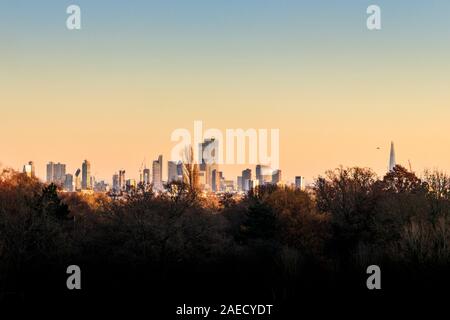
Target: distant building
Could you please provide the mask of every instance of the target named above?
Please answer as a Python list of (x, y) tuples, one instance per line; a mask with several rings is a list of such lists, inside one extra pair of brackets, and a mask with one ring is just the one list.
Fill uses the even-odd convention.
[(33, 162), (31, 161), (29, 161), (27, 165), (26, 163), (23, 167), (23, 173), (27, 175), (28, 177), (33, 178), (35, 177), (35, 167)]
[(276, 170), (274, 170), (272, 174), (272, 184), (279, 184), (282, 180), (282, 174), (280, 169)]
[(46, 181), (47, 183), (51, 183), (53, 182), (54, 172), (54, 164), (53, 162), (49, 162), (46, 167)]
[(152, 164), (153, 184), (156, 189), (162, 189), (163, 183), (162, 184), (163, 168), (163, 157), (161, 154), (158, 158), (158, 160), (154, 160)]
[(212, 171), (214, 170), (218, 171), (219, 169), (218, 162), (219, 164), (219, 141), (214, 138), (206, 139), (201, 143), (199, 143), (199, 166), (200, 172), (204, 172), (205, 180), (205, 188), (213, 190), (213, 176)]
[(248, 191), (251, 189), (249, 183), (249, 182), (252, 178), (252, 173), (251, 169), (248, 169), (248, 168), (242, 171), (242, 190), (244, 191)]
[(221, 180), (220, 173), (217, 169), (213, 169), (211, 175), (212, 175), (211, 180), (211, 189), (213, 192), (217, 192), (221, 190), (220, 186)]
[(234, 181), (232, 180), (224, 180), (223, 179), (222, 186), (221, 190), (226, 192), (230, 192), (235, 191)]
[(81, 183), (82, 189), (86, 190), (90, 190), (92, 189), (91, 180), (91, 165), (89, 161), (85, 159), (82, 165), (82, 181)]
[(95, 176), (91, 176), (90, 179), (90, 184), (92, 189), (95, 189), (96, 180)]
[(269, 166), (265, 165), (260, 165), (259, 163), (256, 167), (256, 180), (258, 180), (260, 186), (261, 185), (268, 184), (272, 183), (272, 170)]
[(119, 178), (119, 174), (115, 173), (112, 178), (112, 190), (114, 193), (118, 193), (120, 190)]
[(396, 165), (396, 160), (395, 155), (394, 144), (395, 143), (391, 142), (390, 154), (389, 165), (389, 171), (393, 171), (393, 170)]
[(125, 191), (126, 189), (126, 185), (125, 172), (126, 174), (125, 170), (119, 170), (119, 190), (121, 191)]
[(259, 182), (259, 180), (248, 180), (248, 189), (247, 191), (251, 190), (255, 188), (260, 185)]
[(135, 189), (136, 189), (136, 180), (134, 179), (130, 179), (126, 180), (126, 191), (131, 191)]
[(237, 179), (237, 191), (242, 191), (243, 189), (243, 181), (242, 176), (238, 176)]
[(75, 173), (75, 189), (76, 191), (80, 191), (82, 190), (81, 175), (81, 170), (79, 169), (77, 169)]
[(95, 182), (94, 187), (94, 191), (97, 192), (108, 192), (109, 190), (109, 186), (106, 182), (102, 180), (103, 181)]
[(296, 176), (295, 179), (295, 188), (298, 189), (303, 190), (304, 188), (304, 177), (300, 176)]
[(66, 172), (66, 166), (65, 164), (50, 162), (47, 164), (46, 177), (46, 182), (49, 183), (54, 183), (63, 187), (65, 178)]
[(73, 192), (73, 175), (71, 174), (66, 174), (65, 177), (64, 185), (64, 189), (69, 192)]
[(146, 168), (144, 168), (143, 173), (143, 184), (145, 185), (149, 185), (151, 183), (150, 176), (150, 169)]
[(173, 161), (168, 161), (168, 182), (178, 181), (179, 179), (179, 177), (177, 163)]

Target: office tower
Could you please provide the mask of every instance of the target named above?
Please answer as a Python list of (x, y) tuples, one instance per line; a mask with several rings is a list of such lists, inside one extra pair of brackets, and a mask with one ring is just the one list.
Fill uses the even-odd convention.
[(179, 180), (179, 176), (178, 172), (177, 163), (173, 161), (168, 161), (168, 182), (171, 182)]
[(108, 192), (109, 190), (109, 185), (103, 180), (99, 182), (95, 182), (94, 187), (94, 191), (97, 192)]
[(91, 176), (90, 179), (90, 183), (91, 189), (94, 189), (96, 182), (95, 176)]
[(145, 185), (149, 185), (151, 183), (150, 176), (150, 169), (146, 168), (143, 171), (143, 184)]
[(119, 190), (121, 191), (125, 191), (126, 189), (126, 185), (125, 172), (126, 174), (125, 170), (119, 170)]
[(81, 178), (81, 170), (79, 169), (77, 169), (75, 173), (75, 190), (77, 191), (81, 191), (82, 187)]
[(248, 168), (242, 171), (242, 190), (245, 191), (249, 191), (250, 189), (249, 182), (252, 178), (252, 174), (251, 169), (248, 169)]
[(28, 164), (24, 165), (23, 168), (23, 173), (27, 175), (28, 177), (33, 178), (35, 177), (35, 170), (34, 163), (31, 161), (29, 161)]
[(251, 190), (255, 188), (260, 185), (259, 182), (259, 180), (248, 180), (247, 186), (248, 184), (248, 189), (247, 191)]
[(47, 183), (54, 183), (62, 186), (64, 183), (66, 172), (66, 166), (65, 164), (50, 162), (47, 165), (46, 179)]
[(243, 181), (242, 176), (238, 176), (237, 179), (237, 191), (242, 191), (243, 189)]
[(112, 191), (114, 192), (118, 192), (120, 191), (119, 176), (116, 172), (114, 175), (113, 173), (113, 186)]
[(395, 143), (391, 142), (390, 154), (389, 165), (389, 171), (392, 171), (396, 165), (395, 152), (394, 148), (394, 144)]
[(69, 192), (73, 192), (73, 175), (71, 174), (66, 174), (65, 177), (64, 185), (64, 189)]
[(85, 159), (82, 165), (82, 188), (83, 190), (87, 190), (92, 189), (91, 180), (91, 166), (89, 161)]
[(136, 180), (134, 179), (130, 179), (126, 180), (126, 191), (131, 191), (135, 189), (136, 187)]
[(219, 153), (219, 141), (214, 138), (206, 139), (201, 143), (199, 143), (199, 169), (204, 172), (205, 179), (205, 183), (206, 187), (212, 189), (212, 171), (219, 169), (218, 165)]
[(54, 164), (53, 162), (49, 162), (46, 167), (46, 181), (47, 183), (51, 183), (53, 182), (54, 172)]
[(178, 176), (182, 178), (184, 175), (184, 166), (182, 162), (180, 160), (177, 165), (177, 172)]
[(211, 189), (213, 192), (217, 192), (221, 190), (220, 186), (221, 180), (220, 173), (217, 169), (213, 169), (211, 175)]
[(279, 168), (278, 170), (274, 170), (272, 174), (272, 184), (277, 184), (281, 182), (282, 178), (281, 170)]
[(162, 182), (163, 164), (163, 158), (161, 154), (158, 158), (158, 160), (154, 160), (152, 164), (153, 183), (154, 187), (158, 189), (162, 188), (163, 184)]
[(296, 176), (295, 179), (295, 188), (298, 189), (303, 190), (304, 188), (304, 177), (300, 176)]
[(58, 162), (57, 164), (54, 164), (53, 174), (54, 174), (53, 178), (53, 182), (57, 184), (62, 186), (64, 183), (64, 181), (66, 173), (66, 165)]
[(261, 165), (259, 163), (256, 167), (256, 180), (258, 180), (260, 186), (261, 185), (267, 184), (272, 182), (272, 170), (269, 166), (265, 165)]

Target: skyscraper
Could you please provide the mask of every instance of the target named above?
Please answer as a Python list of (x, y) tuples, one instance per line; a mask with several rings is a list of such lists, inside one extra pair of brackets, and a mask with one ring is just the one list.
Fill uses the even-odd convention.
[(177, 163), (173, 161), (168, 161), (168, 182), (171, 182), (179, 180), (179, 176), (178, 172)]
[(66, 174), (65, 177), (64, 185), (64, 189), (69, 192), (73, 192), (73, 175), (71, 174)]
[(112, 190), (114, 193), (118, 193), (120, 191), (119, 180), (119, 174), (115, 173), (112, 178)]
[(125, 170), (119, 170), (119, 190), (121, 191), (125, 191), (126, 189), (126, 183), (125, 174)]
[(394, 144), (395, 143), (391, 142), (390, 154), (389, 165), (389, 171), (392, 171), (396, 165), (395, 155)]
[(251, 169), (246, 169), (242, 171), (242, 190), (245, 191), (249, 191), (250, 189), (250, 187), (249, 182), (250, 182), (252, 178), (252, 174)]
[(277, 184), (281, 182), (282, 180), (282, 173), (280, 169), (276, 169), (278, 170), (274, 170), (272, 174), (272, 184)]
[(46, 179), (47, 183), (54, 183), (62, 186), (64, 183), (66, 172), (66, 166), (65, 164), (49, 162), (47, 165)]
[(153, 184), (155, 188), (162, 188), (162, 183), (163, 163), (163, 157), (161, 154), (158, 158), (158, 160), (154, 160), (152, 164)]
[(213, 176), (212, 174), (213, 170), (219, 170), (218, 164), (219, 154), (219, 141), (214, 138), (206, 139), (203, 141), (205, 142), (199, 143), (199, 162), (200, 166), (199, 167), (201, 172), (204, 172), (205, 182), (206, 187), (212, 189), (213, 181), (212, 183)]
[(243, 181), (242, 176), (238, 176), (237, 179), (237, 191), (242, 191), (243, 189)]
[(47, 183), (51, 183), (53, 182), (54, 172), (54, 164), (53, 162), (49, 162), (46, 167), (46, 181)]
[(31, 161), (29, 161), (28, 164), (24, 165), (23, 168), (23, 173), (24, 173), (29, 177), (35, 177), (35, 170), (34, 163)]
[(304, 177), (300, 176), (296, 176), (295, 179), (295, 188), (298, 189), (303, 190), (304, 186)]
[(145, 185), (149, 185), (150, 183), (150, 169), (146, 168), (144, 168), (143, 173), (143, 184)]
[(77, 191), (81, 191), (82, 187), (81, 182), (81, 170), (78, 168), (75, 173), (75, 190)]
[(272, 181), (272, 170), (269, 166), (265, 165), (261, 165), (259, 163), (256, 167), (256, 180), (258, 180), (260, 186), (268, 183), (270, 184)]
[(90, 175), (91, 170), (91, 166), (89, 161), (85, 159), (82, 165), (82, 181), (81, 186), (83, 190), (88, 190), (92, 189), (91, 182), (91, 173)]
[(217, 169), (213, 169), (211, 175), (212, 175), (211, 180), (211, 187), (212, 191), (216, 192), (221, 190), (220, 185), (221, 180), (220, 173)]

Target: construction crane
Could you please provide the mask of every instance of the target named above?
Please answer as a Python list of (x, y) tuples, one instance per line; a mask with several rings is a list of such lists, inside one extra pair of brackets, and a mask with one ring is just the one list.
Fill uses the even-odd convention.
[(411, 161), (408, 159), (409, 169), (410, 172), (412, 173), (413, 172), (412, 169)]
[(143, 170), (146, 166), (145, 164), (146, 160), (145, 156), (140, 166), (139, 173), (140, 178), (140, 182), (143, 182)]

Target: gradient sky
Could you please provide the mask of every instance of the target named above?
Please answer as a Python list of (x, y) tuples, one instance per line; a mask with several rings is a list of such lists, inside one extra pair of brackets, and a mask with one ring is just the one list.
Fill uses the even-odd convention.
[[(131, 177), (137, 178), (140, 165), (145, 157), (147, 165), (161, 153), (168, 157), (173, 144), (169, 136), (175, 128), (192, 129), (194, 120), (202, 120), (206, 128), (280, 128), (280, 164), (287, 181), (300, 174), (310, 180), (328, 169), (340, 166), (369, 166), (382, 175), (387, 167), (390, 140), (395, 142), (398, 162), (407, 165), (409, 159), (415, 171), (437, 167), (450, 172), (450, 1), (336, 1), (233, 0), (87, 1), (0, 1), (0, 163), (18, 169), (29, 160), (35, 161), (38, 176), (45, 177), (45, 163), (52, 160), (67, 163), (69, 172), (75, 171), (86, 157), (92, 162), (92, 174), (109, 181), (115, 171), (124, 167)], [(366, 7), (371, 4), (380, 5), (382, 12), (382, 31), (369, 31), (366, 27)], [(78, 3), (82, 12), (82, 31), (66, 30), (66, 7)], [(235, 178), (239, 168), (224, 168), (227, 178)]]

